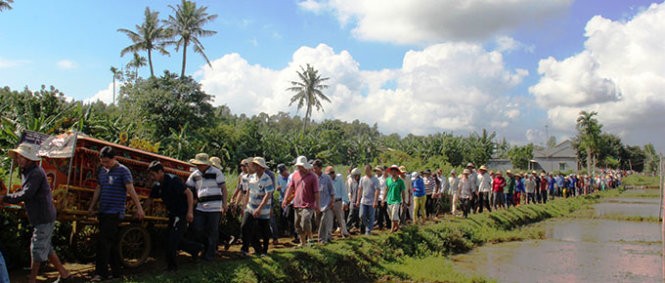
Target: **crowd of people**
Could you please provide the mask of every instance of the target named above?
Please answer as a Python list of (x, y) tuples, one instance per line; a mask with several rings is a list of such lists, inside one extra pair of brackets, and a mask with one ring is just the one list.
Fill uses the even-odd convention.
[[(531, 171), (532, 172), (491, 171), (484, 165), (477, 169), (471, 162), (458, 174), (454, 169), (446, 176), (441, 169), (409, 172), (403, 165), (350, 168), (345, 176), (321, 161), (298, 156), (291, 171), (285, 164), (277, 165), (275, 174), (261, 156), (241, 160), (237, 186), (232, 196), (228, 198), (225, 176), (222, 172), (219, 158), (200, 153), (188, 162), (197, 167), (184, 182), (178, 176), (168, 173), (159, 161), (150, 162), (147, 170), (155, 183), (147, 200), (142, 203), (135, 191), (131, 171), (117, 160), (113, 148), (106, 146), (99, 151), (101, 167), (97, 176), (98, 184), (89, 207), (90, 214), (98, 218), (99, 237), (93, 282), (121, 277), (120, 258), (117, 248), (119, 227), (125, 215), (127, 194), (135, 206), (135, 217), (141, 221), (156, 199), (161, 199), (168, 213), (168, 224), (165, 241), (167, 271), (177, 271), (177, 257), (179, 249), (191, 255), (192, 260), (212, 261), (218, 257), (220, 238), (226, 249), (233, 244), (239, 244), (242, 256), (250, 256), (250, 247), (258, 257), (267, 255), (271, 238), (276, 245), (280, 237), (289, 236), (298, 247), (332, 242), (334, 234), (343, 239), (355, 235), (371, 235), (374, 229), (396, 232), (405, 224), (421, 225), (446, 213), (467, 217), (469, 213), (480, 213), (543, 202), (559, 197), (573, 197), (620, 185), (622, 174), (616, 170), (593, 176)], [(21, 168), (23, 188), (15, 193), (0, 197), (0, 202), (17, 203), (23, 201), (34, 231), (30, 246), (32, 261), (29, 282), (34, 282), (42, 262), (50, 261), (61, 275), (57, 282), (66, 282), (71, 276), (60, 261), (51, 244), (56, 213), (46, 175), (39, 166), (36, 145), (23, 144), (8, 152)], [(6, 271), (0, 270), (0, 283), (7, 282)]]

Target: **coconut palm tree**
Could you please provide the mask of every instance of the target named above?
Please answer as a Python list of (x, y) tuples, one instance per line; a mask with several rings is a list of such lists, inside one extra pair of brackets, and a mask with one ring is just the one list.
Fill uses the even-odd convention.
[(121, 71), (117, 68), (112, 66), (111, 68), (110, 66), (110, 71), (112, 72), (113, 78), (113, 97), (112, 104), (115, 104), (116, 92), (116, 80), (119, 79), (120, 79), (121, 73)]
[(587, 171), (590, 175), (592, 172), (592, 166), (596, 163), (592, 161), (593, 156), (596, 152), (599, 146), (600, 136), (602, 126), (595, 117), (598, 113), (594, 111), (593, 112), (581, 111), (578, 116), (576, 127), (578, 131), (578, 137), (577, 137), (580, 147), (585, 148), (587, 156)]
[(5, 9), (8, 10), (12, 9), (12, 6), (9, 4), (13, 4), (14, 1), (12, 0), (0, 0), (0, 11), (5, 10)]
[(122, 32), (132, 40), (132, 44), (121, 50), (121, 57), (130, 52), (135, 53), (141, 51), (147, 51), (151, 77), (154, 77), (154, 72), (152, 58), (152, 51), (155, 50), (159, 51), (162, 55), (170, 55), (168, 51), (165, 48), (166, 40), (169, 36), (169, 32), (159, 20), (158, 17), (159, 12), (153, 12), (148, 7), (145, 8), (145, 17), (144, 21), (140, 26), (136, 25), (136, 31), (132, 31), (124, 28), (118, 29), (118, 32)]
[(169, 5), (175, 15), (170, 15), (166, 22), (171, 34), (176, 39), (171, 43), (176, 45), (176, 53), (181, 47), (183, 51), (183, 57), (182, 62), (181, 77), (185, 77), (185, 73), (187, 58), (187, 50), (191, 43), (195, 53), (198, 53), (205, 59), (209, 66), (213, 67), (204, 51), (204, 47), (199, 38), (206, 36), (211, 36), (217, 33), (216, 31), (203, 29), (204, 25), (212, 21), (217, 18), (216, 14), (211, 15), (207, 13), (207, 6), (198, 7), (193, 1), (182, 0), (181, 4), (176, 7)]
[(312, 108), (315, 107), (317, 111), (323, 111), (323, 107), (321, 103), (322, 100), (330, 102), (329, 98), (321, 91), (329, 86), (322, 83), (330, 78), (323, 78), (319, 75), (318, 71), (308, 64), (307, 63), (306, 68), (300, 67), (301, 71), (296, 71), (300, 79), (299, 81), (291, 81), (292, 87), (286, 89), (290, 91), (297, 93), (291, 98), (289, 106), (291, 106), (294, 102), (298, 101), (297, 109), (299, 110), (305, 106), (305, 117), (303, 125), (303, 134), (305, 130), (312, 113)]
[(138, 69), (141, 67), (146, 66), (147, 62), (145, 58), (141, 56), (137, 53), (133, 53), (133, 57), (132, 59), (127, 65), (128, 69), (133, 67), (135, 71), (135, 76), (134, 78), (136, 82), (138, 79)]

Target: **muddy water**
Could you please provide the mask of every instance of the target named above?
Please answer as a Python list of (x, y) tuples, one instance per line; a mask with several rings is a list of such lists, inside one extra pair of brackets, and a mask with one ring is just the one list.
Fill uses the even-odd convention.
[[(635, 222), (597, 219), (564, 219), (548, 221), (542, 224), (546, 227), (546, 239), (539, 240), (488, 245), (475, 249), (470, 253), (453, 257), (457, 267), (461, 271), (493, 278), (502, 282), (662, 282), (661, 225), (654, 222)], [(596, 215), (658, 216), (659, 200), (632, 198), (608, 200), (595, 206)]]

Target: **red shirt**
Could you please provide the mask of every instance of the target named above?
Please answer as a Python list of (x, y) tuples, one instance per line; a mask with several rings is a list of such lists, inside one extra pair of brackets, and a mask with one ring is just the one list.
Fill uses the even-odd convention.
[(540, 177), (540, 189), (541, 191), (545, 191), (547, 190), (548, 182), (548, 181), (546, 177)]
[(506, 183), (505, 179), (501, 176), (497, 176), (493, 179), (492, 188), (492, 192), (503, 192), (503, 189), (506, 184)]
[(292, 189), (295, 189), (294, 208), (318, 208), (318, 204), (316, 202), (315, 193), (318, 192), (318, 178), (313, 172), (308, 172), (305, 176), (301, 176), (300, 172), (298, 171), (293, 174), (292, 179), (288, 186)]

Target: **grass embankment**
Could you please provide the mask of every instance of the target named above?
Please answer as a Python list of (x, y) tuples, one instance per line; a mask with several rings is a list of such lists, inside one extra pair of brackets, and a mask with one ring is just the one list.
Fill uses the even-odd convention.
[(655, 187), (659, 187), (659, 176), (647, 176), (638, 174), (634, 174), (623, 178), (622, 183), (625, 186), (638, 186)]
[(558, 199), (545, 205), (529, 205), (491, 213), (475, 214), (466, 219), (455, 217), (447, 217), (439, 222), (420, 227), (411, 225), (403, 227), (403, 231), (393, 234), (382, 234), (368, 237), (358, 236), (345, 240), (340, 240), (327, 245), (301, 249), (272, 250), (269, 256), (185, 266), (176, 274), (145, 274), (130, 278), (129, 282), (301, 282), (353, 282), (414, 280), (418, 281), (461, 282), (483, 282), (488, 280), (481, 278), (470, 278), (455, 271), (451, 262), (446, 259), (447, 255), (466, 252), (485, 243), (510, 241), (531, 238), (542, 238), (544, 233), (537, 228), (524, 226), (550, 218), (568, 215), (598, 200), (600, 195), (568, 199)]

